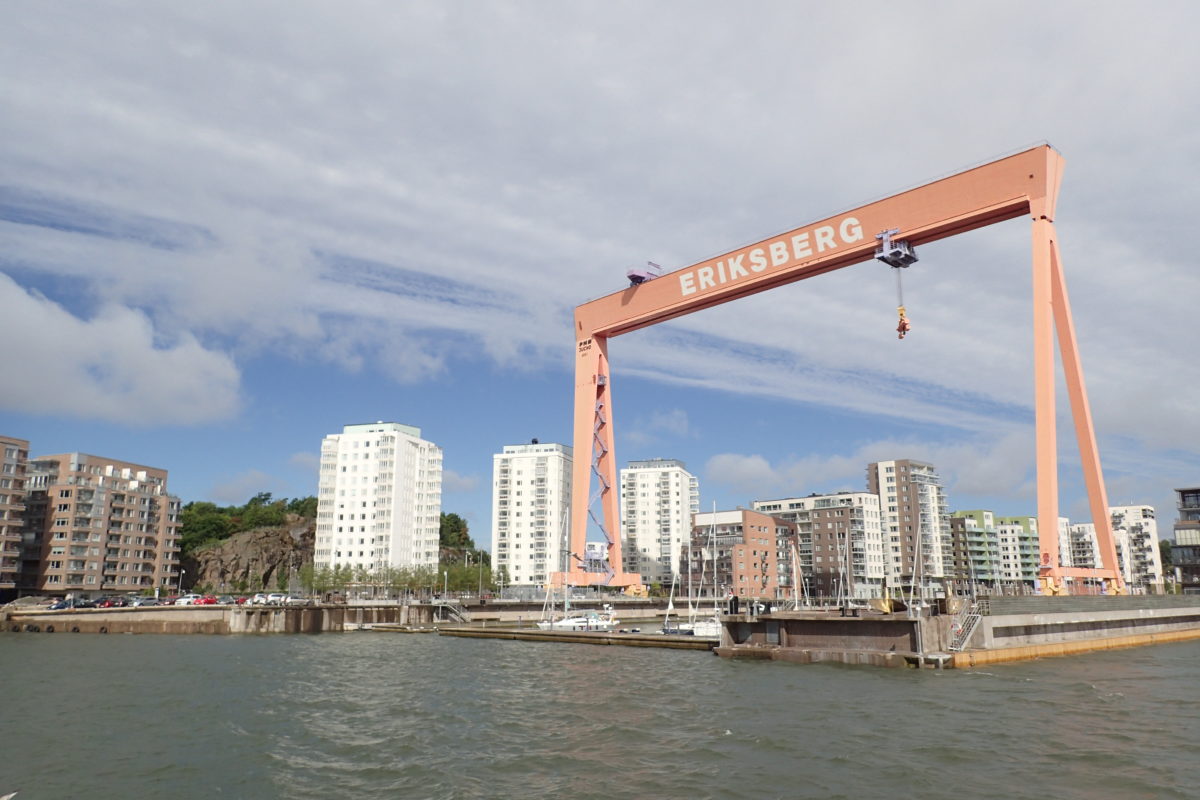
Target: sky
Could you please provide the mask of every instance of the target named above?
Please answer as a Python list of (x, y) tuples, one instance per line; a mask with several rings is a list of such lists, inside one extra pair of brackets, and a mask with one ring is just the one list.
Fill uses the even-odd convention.
[[(1196, 166), (1200, 161), (1200, 52), (1193, 44), (1200, 8), (1180, 1), (1139, 6), (1067, 2), (888, 3), (532, 2), (70, 2), (9, 4), (0, 56), (0, 432), (31, 440), (32, 455), (79, 451), (169, 469), (169, 489), (184, 500), (240, 504), (262, 490), (285, 498), (315, 494), (320, 439), (347, 424), (385, 420), (413, 425), (444, 450), (443, 510), (465, 516), (478, 545), (490, 545), (492, 454), (534, 438), (571, 444), (574, 306), (624, 288), (626, 270), (652, 261), (672, 270), (1044, 141), (1067, 159), (1056, 222), (1110, 504), (1154, 504), (1163, 534), (1175, 519), (1174, 488), (1200, 484), (1200, 371), (1196, 367), (1200, 281), (1195, 269)], [(869, 461), (914, 457), (939, 468), (953, 509), (989, 508), (1004, 515), (1035, 514), (1029, 222), (1020, 218), (922, 247), (903, 287), (913, 333), (897, 340), (895, 280), (882, 263), (864, 263), (611, 340), (617, 461), (680, 458), (699, 479), (702, 507), (732, 508), (755, 500), (863, 488)], [(1061, 511), (1076, 521), (1090, 520), (1064, 391), (1059, 392)]]

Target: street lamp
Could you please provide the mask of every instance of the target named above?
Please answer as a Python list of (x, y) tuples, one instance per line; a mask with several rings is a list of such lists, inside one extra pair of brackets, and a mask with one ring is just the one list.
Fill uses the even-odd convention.
[(178, 583), (177, 592), (178, 594), (182, 594), (182, 585), (186, 571), (182, 569), (180, 571), (179, 585)]
[(448, 599), (448, 571), (443, 571), (444, 584), (443, 595), (443, 599)]

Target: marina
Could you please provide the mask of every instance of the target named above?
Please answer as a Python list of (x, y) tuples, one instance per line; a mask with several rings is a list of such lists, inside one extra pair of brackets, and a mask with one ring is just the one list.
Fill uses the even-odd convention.
[(755, 613), (719, 613), (719, 637), (680, 633), (664, 612), (635, 602), (634, 617), (617, 620), (609, 602), (596, 609), (577, 608), (571, 619), (607, 619), (603, 625), (556, 626), (523, 617), (524, 607), (498, 612), (495, 604), (470, 610), (450, 603), (395, 605), (333, 605), (302, 607), (227, 607), (199, 606), (51, 611), (7, 606), (0, 616), (3, 633), (10, 634), (90, 633), (95, 634), (312, 634), (368, 630), (398, 633), (433, 633), (452, 638), (708, 650), (728, 659), (773, 660), (804, 664), (826, 662), (883, 667), (967, 669), (998, 663), (1200, 639), (1200, 596), (1026, 596), (931, 602), (914, 611), (900, 610), (887, 613), (871, 608), (806, 608)]

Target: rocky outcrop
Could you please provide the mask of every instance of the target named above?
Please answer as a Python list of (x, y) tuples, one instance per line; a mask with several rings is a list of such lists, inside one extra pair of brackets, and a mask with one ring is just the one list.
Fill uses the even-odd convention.
[(279, 575), (285, 575), (295, 584), (302, 567), (312, 562), (315, 533), (315, 520), (289, 514), (286, 526), (258, 528), (238, 533), (219, 543), (196, 550), (182, 562), (186, 574), (183, 588), (208, 587), (217, 592), (277, 591), (279, 586)]

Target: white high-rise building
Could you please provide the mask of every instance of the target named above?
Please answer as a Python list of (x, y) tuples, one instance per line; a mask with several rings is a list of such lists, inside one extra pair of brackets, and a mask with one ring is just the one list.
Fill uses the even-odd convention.
[(1126, 583), (1131, 586), (1154, 587), (1151, 591), (1160, 591), (1164, 579), (1156, 523), (1155, 508), (1148, 506), (1119, 506), (1109, 508), (1113, 532), (1117, 546), (1120, 563)]
[[(1126, 584), (1131, 587), (1142, 587), (1151, 591), (1161, 591), (1159, 585), (1164, 581), (1156, 522), (1155, 508), (1148, 506), (1119, 506), (1109, 508), (1113, 537), (1119, 568)], [(1094, 523), (1081, 523), (1070, 525), (1072, 560), (1075, 567), (1098, 568), (1102, 564)]]
[(318, 497), (318, 511), (314, 563), (317, 568), (346, 566), (374, 571), (389, 567), (403, 568), (434, 567), (438, 565), (441, 504), (442, 452), (438, 446), (422, 439), (419, 428), (388, 421), (371, 424), (346, 425), (342, 433), (326, 436), (322, 443)]
[(939, 476), (931, 464), (910, 460), (872, 462), (867, 469), (868, 491), (879, 495), (883, 529), (887, 584), (891, 587), (942, 579), (947, 575), (947, 566), (953, 566), (953, 544), (947, 498)]
[(503, 451), (493, 456), (492, 547), (495, 570), (505, 568), (511, 585), (544, 585), (554, 572), (569, 571), (570, 565), (564, 563), (571, 493), (572, 448), (563, 444), (539, 443), (536, 439), (530, 444), (504, 446)]
[(631, 461), (628, 467), (620, 471), (622, 550), (625, 571), (640, 574), (644, 584), (670, 585), (680, 562), (680, 555), (691, 535), (693, 514), (699, 511), (698, 479), (690, 473), (681, 461), (669, 459)]

